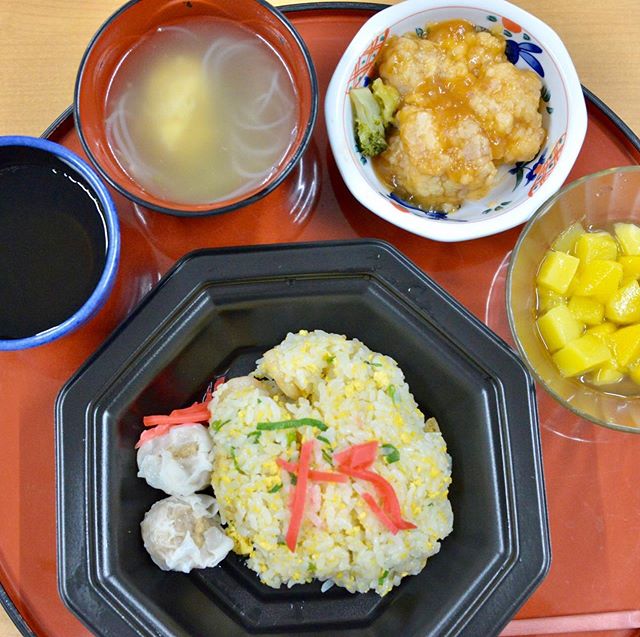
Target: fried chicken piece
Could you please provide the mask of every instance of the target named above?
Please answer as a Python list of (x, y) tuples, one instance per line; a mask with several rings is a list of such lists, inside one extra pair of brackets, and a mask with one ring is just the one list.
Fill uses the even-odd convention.
[(478, 121), (487, 133), (492, 143), (493, 159), (501, 163), (511, 163), (530, 160), (535, 156), (544, 140), (545, 132), (542, 126), (542, 117), (539, 111), (541, 81), (534, 72), (518, 69), (509, 62), (503, 62), (488, 67), (472, 88), (469, 95), (469, 104)]
[(457, 209), (465, 200), (482, 198), (491, 189), (499, 165), (531, 160), (539, 150), (545, 138), (540, 107), (541, 81), (534, 72), (518, 69), (505, 59), (505, 39), (477, 29), (465, 20), (452, 20), (427, 27), (428, 39), (411, 33), (389, 39), (380, 56), (378, 71), (383, 81), (396, 87), (402, 96), (402, 105), (395, 117), (396, 128), (387, 133), (388, 148), (374, 160), (376, 169), (383, 180), (403, 198), (424, 208), (451, 211)]
[(423, 83), (433, 78), (444, 63), (444, 55), (433, 42), (418, 37), (412, 34), (408, 34), (390, 38), (380, 54), (379, 67), (379, 74), (383, 81), (396, 87), (403, 96), (412, 92)]
[(477, 75), (486, 68), (504, 61), (505, 47), (506, 43), (504, 39), (498, 38), (485, 31), (475, 33), (470, 40), (467, 50), (467, 55), (469, 71), (475, 75)]
[(435, 75), (441, 80), (455, 80), (469, 75), (478, 76), (485, 67), (504, 61), (505, 40), (485, 31), (476, 32), (472, 24), (461, 21), (452, 21), (438, 25), (433, 29), (429, 29), (429, 39), (445, 54)]
[(478, 124), (468, 116), (452, 123), (439, 112), (410, 105), (404, 107), (397, 113), (398, 131), (390, 136), (388, 149), (380, 156), (378, 167), (402, 195), (424, 207), (453, 212), (465, 199), (483, 197), (491, 185), (497, 170), (491, 160), (491, 150), (489, 141)]

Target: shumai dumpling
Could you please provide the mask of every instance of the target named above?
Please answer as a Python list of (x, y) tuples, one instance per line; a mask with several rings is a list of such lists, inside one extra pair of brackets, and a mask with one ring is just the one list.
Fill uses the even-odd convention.
[(161, 490), (170, 495), (190, 495), (209, 486), (212, 468), (212, 440), (207, 428), (200, 424), (188, 423), (171, 427), (165, 434), (145, 440), (141, 437), (141, 443), (137, 451), (138, 477), (144, 478), (150, 486)]
[(145, 547), (155, 564), (163, 570), (171, 570), (187, 573), (196, 568), (205, 568), (215, 566), (224, 559), (233, 546), (233, 542), (221, 529), (217, 502), (213, 497), (205, 495), (191, 495), (189, 496), (172, 496), (156, 502), (145, 515), (141, 525), (142, 538)]

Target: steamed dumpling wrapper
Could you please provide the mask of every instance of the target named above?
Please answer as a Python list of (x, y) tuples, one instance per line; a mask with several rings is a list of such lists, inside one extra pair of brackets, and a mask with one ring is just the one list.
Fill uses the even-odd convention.
[(141, 526), (143, 542), (153, 561), (163, 570), (171, 570), (187, 573), (196, 568), (206, 568), (215, 566), (224, 559), (233, 546), (233, 541), (221, 530), (217, 502), (213, 497), (204, 495), (192, 495), (188, 496), (172, 496), (156, 502), (146, 514)]
[(137, 452), (138, 476), (145, 479), (150, 486), (161, 490), (170, 495), (190, 495), (209, 486), (212, 467), (212, 441), (207, 428), (202, 425), (193, 423), (173, 427), (165, 434), (143, 442)]

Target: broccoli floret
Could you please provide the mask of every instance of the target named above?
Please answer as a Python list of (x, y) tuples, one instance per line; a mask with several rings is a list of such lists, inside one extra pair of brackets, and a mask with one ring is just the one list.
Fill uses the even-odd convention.
[(381, 108), (382, 120), (385, 127), (394, 122), (393, 117), (400, 104), (401, 96), (398, 90), (392, 85), (384, 83), (381, 78), (377, 78), (372, 84), (372, 91)]
[(387, 143), (385, 137), (385, 132), (380, 105), (368, 87), (353, 88), (349, 93), (351, 101), (355, 114), (356, 133), (359, 147), (362, 153), (367, 156), (374, 156), (379, 154), (387, 148)]

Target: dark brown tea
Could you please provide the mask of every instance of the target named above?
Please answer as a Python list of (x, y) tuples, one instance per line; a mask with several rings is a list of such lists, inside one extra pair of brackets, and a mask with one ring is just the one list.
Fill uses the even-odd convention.
[(71, 316), (83, 305), (97, 285), (105, 265), (107, 246), (107, 231), (100, 205), (86, 182), (63, 162), (38, 149), (10, 146), (0, 148), (0, 339), (16, 339), (35, 335), (59, 324)]

